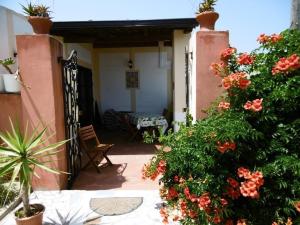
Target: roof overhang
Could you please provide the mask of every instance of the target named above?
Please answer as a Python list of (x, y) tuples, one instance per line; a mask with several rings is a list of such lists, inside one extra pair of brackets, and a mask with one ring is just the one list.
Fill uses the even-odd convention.
[(173, 30), (182, 30), (186, 33), (191, 32), (198, 24), (194, 18), (186, 18), (182, 19), (173, 19), (151, 20), (136, 20), (114, 21), (94, 21), (62, 22), (54, 22), (51, 30), (51, 34), (64, 37), (64, 43), (92, 43), (95, 48), (130, 47), (151, 46), (157, 46), (159, 41), (163, 41), (165, 45), (172, 45), (173, 35)]

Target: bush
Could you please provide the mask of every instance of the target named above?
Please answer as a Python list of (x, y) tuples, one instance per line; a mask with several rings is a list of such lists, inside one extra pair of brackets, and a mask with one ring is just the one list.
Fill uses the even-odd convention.
[(208, 110), (208, 117), (190, 126), (182, 125), (179, 131), (160, 138), (163, 144), (162, 148), (149, 164), (145, 165), (143, 172), (143, 177), (154, 179), (161, 173), (161, 196), (165, 201), (165, 207), (161, 208), (163, 221), (176, 220), (185, 225), (202, 224), (272, 225), (281, 224), (300, 224), (300, 144), (300, 75), (300, 32), (296, 30), (287, 30), (278, 35), (261, 35), (258, 40), (262, 46), (250, 53), (237, 54), (235, 48), (227, 48), (221, 55), (222, 62), (211, 64), (216, 76), (222, 76), (222, 85), (227, 92)]

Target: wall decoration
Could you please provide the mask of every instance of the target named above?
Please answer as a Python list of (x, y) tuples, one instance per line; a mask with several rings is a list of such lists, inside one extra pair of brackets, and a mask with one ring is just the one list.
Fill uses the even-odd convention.
[(139, 88), (139, 74), (137, 70), (130, 70), (126, 71), (126, 88)]

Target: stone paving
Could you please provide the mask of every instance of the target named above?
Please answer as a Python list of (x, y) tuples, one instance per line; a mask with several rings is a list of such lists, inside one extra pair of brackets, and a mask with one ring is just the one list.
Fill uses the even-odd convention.
[[(99, 217), (99, 215), (95, 213), (90, 209), (89, 204), (91, 198), (100, 197), (143, 197), (143, 203), (135, 210), (126, 214), (115, 216), (104, 216), (89, 223), (84, 224), (97, 225), (142, 225), (162, 225), (159, 209), (161, 202), (158, 191), (156, 190), (112, 190), (90, 191), (78, 191), (74, 190), (72, 191), (41, 191), (33, 193), (31, 196), (32, 203), (41, 203), (45, 205), (46, 209), (44, 216), (44, 225), (48, 225), (46, 223), (51, 221), (47, 218), (57, 221), (54, 225), (60, 225), (58, 215), (56, 211), (60, 214), (65, 217), (68, 215), (76, 215), (74, 221), (69, 225), (83, 225), (86, 219), (93, 219)], [(1, 225), (15, 225), (13, 214), (12, 213), (0, 222)]]

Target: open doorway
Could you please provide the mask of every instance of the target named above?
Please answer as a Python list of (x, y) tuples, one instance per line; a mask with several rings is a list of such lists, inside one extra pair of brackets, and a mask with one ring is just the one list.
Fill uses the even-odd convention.
[(94, 108), (93, 89), (93, 85), (92, 70), (88, 68), (78, 65), (78, 97), (79, 103), (78, 101), (79, 109), (79, 122), (81, 126), (86, 126), (92, 124), (93, 124), (94, 118)]

